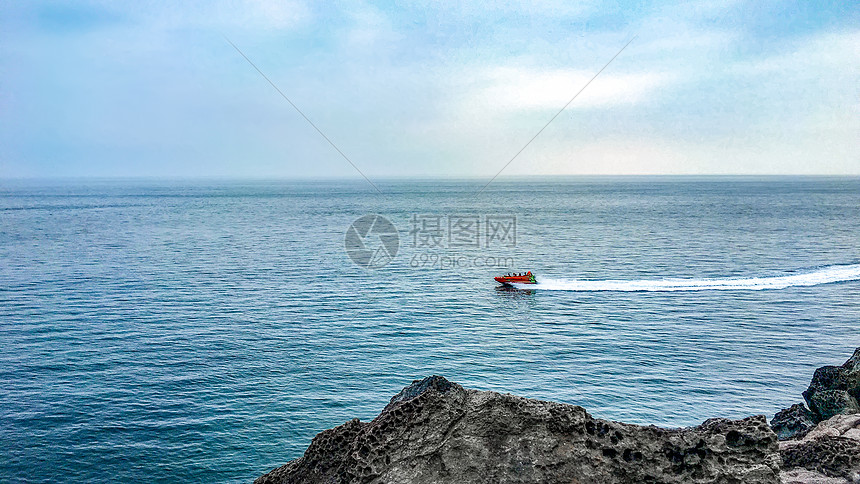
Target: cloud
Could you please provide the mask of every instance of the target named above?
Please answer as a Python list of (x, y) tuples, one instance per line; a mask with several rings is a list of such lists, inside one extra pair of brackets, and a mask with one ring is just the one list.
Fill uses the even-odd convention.
[[(311, 16), (310, 11), (307, 5), (300, 1), (280, 0), (247, 0), (248, 10), (248, 17), (259, 23), (263, 23), (269, 28), (275, 29), (290, 28), (309, 20)], [(235, 19), (230, 19), (230, 23), (234, 23)]]
[(811, 20), (806, 30), (796, 31), (798, 21), (770, 15), (773, 9), (740, 3), (618, 5), (559, 1), (445, 4), (425, 1), (393, 4), (335, 3), (306, 4), (304, 0), (223, 0), (119, 5), (105, 0), (82, 0), (73, 11), (53, 18), (79, 18), (76, 28), (49, 28), (36, 22), (44, 2), (10, 4), (0, 22), (5, 35), (0, 51), (0, 158), (8, 169), (37, 173), (99, 174), (113, 163), (116, 175), (127, 169), (113, 161), (137, 159), (133, 174), (196, 174), (206, 164), (215, 173), (277, 176), (351, 174), (351, 169), (220, 36), (225, 33), (368, 174), (491, 176), (554, 116), (634, 32), (639, 36), (511, 165), (511, 173), (699, 173), (859, 172), (856, 141), (860, 126), (858, 99), (860, 35), (855, 27), (832, 23), (838, 7)]
[[(501, 15), (521, 17), (528, 15), (542, 17), (560, 18), (583, 17), (586, 13), (598, 11), (601, 2), (593, 0), (579, 0), (575, 1), (561, 0), (503, 0), (492, 2), (448, 2), (442, 3), (430, 0), (419, 0), (411, 3), (415, 7), (425, 10), (434, 10), (443, 11), (447, 17), (459, 20), (466, 19), (484, 19), (494, 16)], [(444, 5), (444, 9), (439, 7)]]
[(394, 30), (388, 17), (378, 9), (367, 6), (361, 6), (349, 10), (350, 22), (343, 40), (345, 44), (341, 47), (351, 50), (374, 48), (383, 43), (391, 44), (399, 40), (400, 36)]
[[(594, 73), (582, 70), (562, 69), (539, 70), (514, 67), (496, 67), (475, 76), (478, 87), (469, 95), (480, 103), (499, 109), (508, 111), (531, 110), (558, 110), (563, 106), (594, 77)], [(631, 105), (647, 101), (659, 90), (673, 83), (674, 76), (668, 73), (644, 72), (632, 74), (617, 74), (603, 73), (591, 82), (574, 101), (568, 109), (599, 108), (607, 108), (621, 104)]]
[(790, 75), (794, 77), (816, 77), (850, 75), (856, 78), (860, 76), (856, 68), (860, 61), (860, 29), (855, 31), (827, 32), (806, 36), (795, 40), (789, 45), (792, 49), (788, 51), (737, 63), (736, 72), (742, 75)]
[[(728, 77), (739, 86), (738, 96), (748, 104), (753, 104), (763, 107), (750, 121), (757, 131), (788, 138), (801, 137), (812, 131), (822, 144), (855, 145), (860, 132), (860, 104), (857, 99), (860, 94), (860, 71), (856, 66), (860, 65), (860, 30), (837, 32), (826, 32), (802, 37), (789, 44), (784, 51), (754, 59), (736, 62), (728, 71)], [(860, 164), (860, 155), (853, 158)]]
[(214, 29), (220, 31), (249, 31), (271, 35), (283, 29), (292, 29), (310, 22), (313, 17), (310, 8), (302, 0), (216, 0), (206, 1), (194, 0), (185, 2), (161, 4), (147, 3), (140, 4), (134, 10), (146, 28), (159, 29)]

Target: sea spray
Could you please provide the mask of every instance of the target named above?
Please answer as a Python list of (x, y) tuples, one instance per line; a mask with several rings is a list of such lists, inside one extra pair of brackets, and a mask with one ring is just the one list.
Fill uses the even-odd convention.
[(840, 282), (860, 280), (860, 263), (849, 265), (834, 265), (803, 273), (781, 276), (738, 278), (678, 279), (644, 280), (590, 280), (538, 278), (538, 285), (516, 285), (525, 289), (533, 289), (567, 291), (678, 291), (723, 290), (751, 290), (782, 289), (790, 287), (811, 286)]

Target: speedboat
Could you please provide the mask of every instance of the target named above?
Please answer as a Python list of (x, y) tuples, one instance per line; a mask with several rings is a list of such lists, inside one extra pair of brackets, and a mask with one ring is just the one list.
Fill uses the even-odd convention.
[(515, 287), (514, 284), (537, 284), (535, 276), (529, 271), (525, 273), (507, 274), (508, 275), (494, 277), (495, 280), (505, 286), (510, 287)]

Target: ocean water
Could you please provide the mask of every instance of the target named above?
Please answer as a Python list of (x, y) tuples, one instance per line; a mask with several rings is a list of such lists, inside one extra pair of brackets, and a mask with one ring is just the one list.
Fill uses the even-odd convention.
[[(860, 343), (860, 178), (636, 178), (495, 181), (481, 194), (478, 181), (378, 181), (381, 194), (362, 181), (251, 182), (236, 181), (1, 182), (0, 193), (0, 482), (192, 481), (245, 482), (302, 454), (314, 434), (353, 418), (372, 419), (395, 393), (413, 380), (436, 373), (466, 386), (582, 405), (596, 417), (663, 426), (693, 426), (710, 417), (767, 414), (799, 401), (816, 367), (842, 363)], [(537, 274), (539, 284), (526, 291), (498, 289), (491, 276), (528, 270)], [(360, 246), (345, 233), (356, 226)]]

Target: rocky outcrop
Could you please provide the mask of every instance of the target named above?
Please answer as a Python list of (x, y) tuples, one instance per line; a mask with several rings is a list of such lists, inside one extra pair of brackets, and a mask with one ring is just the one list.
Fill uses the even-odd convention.
[(792, 482), (847, 484), (860, 483), (860, 414), (847, 415), (840, 414), (820, 423), (802, 439), (779, 442), (780, 452), (783, 463), (782, 481), (787, 484)]
[(816, 416), (811, 412), (802, 404), (795, 404), (788, 408), (780, 411), (775, 415), (770, 424), (772, 428), (777, 435), (779, 440), (786, 440), (794, 438), (800, 438), (804, 436), (816, 426)]
[(257, 479), (257, 484), (317, 482), (330, 483), (482, 483), (486, 482), (529, 483), (775, 483), (779, 482), (779, 457), (777, 439), (762, 415), (741, 420), (711, 419), (697, 427), (678, 429), (639, 426), (595, 419), (581, 407), (529, 399), (492, 392), (467, 389), (436, 375), (414, 383), (396, 395), (373, 422), (351, 421), (316, 435), (303, 456)]
[(821, 421), (826, 420), (837, 414), (850, 413), (860, 413), (860, 371), (860, 348), (857, 348), (852, 356), (842, 366), (826, 366), (817, 369), (807, 390), (802, 393), (812, 413)]
[(860, 348), (857, 348), (852, 356), (842, 366), (825, 366), (817, 369), (807, 390), (802, 393), (809, 409), (802, 404), (796, 404), (777, 413), (771, 422), (771, 426), (781, 440), (801, 438), (817, 424), (839, 414), (849, 414), (860, 413)]
[(784, 484), (860, 484), (860, 389), (860, 347), (842, 366), (827, 366), (817, 369), (809, 386), (803, 395), (809, 406), (809, 410), (802, 404), (794, 405), (777, 413), (771, 422), (771, 426), (778, 436), (782, 464), (781, 479)]

